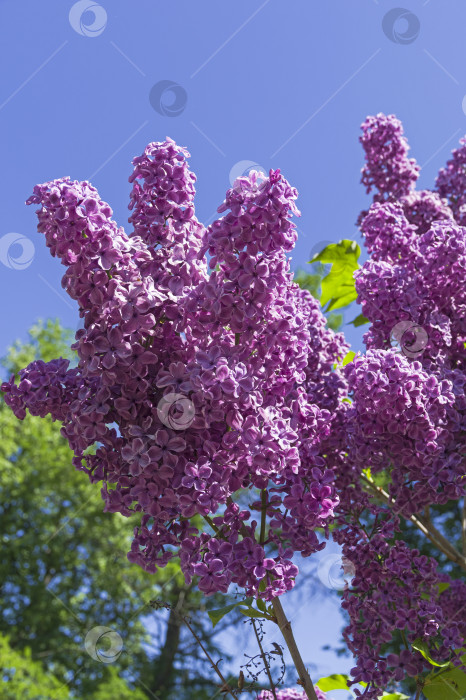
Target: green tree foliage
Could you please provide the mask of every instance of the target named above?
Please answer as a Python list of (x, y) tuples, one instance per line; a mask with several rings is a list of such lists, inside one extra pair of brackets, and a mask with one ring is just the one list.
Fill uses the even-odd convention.
[(11, 648), (8, 638), (0, 635), (0, 657), (2, 666), (0, 678), (0, 697), (4, 700), (46, 700), (53, 698), (57, 700), (69, 700), (69, 690), (51, 674), (46, 673), (41, 663), (33, 660), (30, 649), (26, 648), (20, 653)]
[[(207, 646), (214, 647), (213, 634), (206, 611), (201, 609), (201, 595), (191, 586), (188, 592), (178, 564), (172, 563), (156, 574), (149, 574), (127, 560), (132, 527), (123, 516), (104, 512), (98, 486), (90, 483), (87, 475), (72, 467), (72, 454), (56, 423), (51, 420), (28, 416), (20, 423), (0, 399), (0, 529), (2, 533), (0, 556), (2, 563), (0, 607), (0, 634), (8, 635), (10, 652), (44, 670), (77, 697), (95, 699), (152, 697), (156, 694), (161, 698), (209, 698), (216, 690), (208, 668), (200, 671), (200, 649), (192, 647), (192, 639), (179, 616), (175, 635), (164, 613), (154, 611), (148, 604), (154, 598), (178, 607), (178, 613), (193, 615), (193, 624)], [(70, 334), (56, 322), (49, 321), (31, 328), (28, 343), (15, 343), (1, 364), (8, 375), (36, 359), (50, 360), (60, 356), (73, 360), (69, 350)], [(91, 657), (84, 647), (85, 636), (96, 626), (108, 627), (124, 645), (112, 663), (103, 663)], [(158, 632), (148, 635), (145, 621)], [(108, 639), (104, 635), (101, 642), (103, 655)], [(181, 678), (187, 693), (184, 697), (181, 690)], [(189, 645), (190, 659), (185, 653)]]
[[(31, 650), (27, 647), (20, 652), (13, 650), (8, 638), (0, 635), (0, 655), (2, 666), (2, 672), (0, 676), (0, 697), (4, 700), (72, 700), (77, 696), (72, 696), (68, 684), (60, 681), (51, 673), (46, 671), (42, 663), (33, 659)], [(141, 690), (129, 688), (125, 681), (118, 676), (117, 671), (114, 667), (110, 667), (104, 684), (100, 684), (96, 689), (87, 696), (87, 700), (146, 700), (146, 696)]]

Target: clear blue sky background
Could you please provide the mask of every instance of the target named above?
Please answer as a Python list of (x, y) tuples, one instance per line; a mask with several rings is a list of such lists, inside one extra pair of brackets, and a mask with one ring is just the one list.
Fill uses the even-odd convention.
[[(382, 29), (383, 17), (398, 4), (388, 0), (273, 0), (201, 1), (103, 0), (96, 16), (90, 11), (69, 21), (70, 0), (0, 0), (0, 51), (2, 66), (0, 93), (1, 150), (0, 241), (0, 261), (1, 324), (0, 355), (15, 338), (25, 338), (27, 329), (40, 317), (57, 317), (72, 329), (78, 325), (76, 306), (63, 293), (60, 282), (64, 269), (50, 255), (36, 229), (34, 208), (23, 205), (35, 184), (68, 175), (77, 180), (89, 178), (112, 207), (118, 223), (126, 225), (131, 157), (140, 154), (147, 143), (170, 136), (190, 150), (192, 167), (197, 175), (197, 214), (201, 221), (211, 221), (229, 186), (230, 171), (241, 161), (251, 161), (267, 169), (279, 167), (300, 193), (300, 238), (292, 259), (294, 267), (305, 266), (311, 251), (322, 242), (357, 237), (354, 220), (368, 201), (359, 180), (363, 158), (358, 140), (360, 124), (366, 115), (384, 111), (402, 118), (414, 155), (423, 166), (420, 186), (432, 186), (436, 173), (466, 129), (463, 99), (466, 93), (465, 41), (466, 7), (464, 0), (401, 0), (403, 8), (417, 17), (420, 29), (417, 38), (403, 45), (392, 40), (396, 34), (416, 31), (404, 13), (388, 39)], [(333, 602), (326, 607), (300, 609), (298, 631), (309, 661), (316, 660), (322, 673), (347, 669), (350, 664), (318, 652), (320, 644), (336, 636), (340, 621)], [(164, 116), (155, 110), (148, 99), (153, 86), (164, 80), (178, 84), (187, 102), (177, 116)], [(9, 232), (32, 240), (35, 251), (19, 270), (9, 267), (5, 249)], [(9, 249), (10, 263), (23, 252), (18, 242)], [(361, 332), (350, 329), (349, 337), (355, 347), (360, 347)], [(161, 105), (170, 105), (170, 93), (161, 96)]]

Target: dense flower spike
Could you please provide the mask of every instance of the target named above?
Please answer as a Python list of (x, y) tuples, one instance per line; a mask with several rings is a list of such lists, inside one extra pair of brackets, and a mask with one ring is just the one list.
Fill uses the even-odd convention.
[(178, 147), (172, 139), (168, 138), (164, 143), (150, 143), (142, 155), (133, 159), (134, 170), (129, 179), (133, 184), (129, 207), (133, 212), (128, 221), (134, 225), (134, 235), (139, 237), (147, 244), (153, 260), (141, 266), (143, 277), (151, 276), (157, 288), (166, 287), (178, 298), (186, 287), (190, 287), (206, 277), (206, 263), (200, 252), (204, 233), (204, 229), (194, 216), (195, 175), (190, 172), (186, 160), (190, 154), (185, 148)]
[[(355, 694), (371, 700), (406, 676), (421, 677), (431, 666), (419, 649), (419, 639), (437, 663), (460, 663), (457, 652), (464, 644), (466, 630), (454, 607), (466, 603), (466, 586), (438, 572), (436, 563), (399, 540), (400, 519), (417, 517), (432, 505), (457, 501), (464, 493), (466, 442), (466, 244), (464, 179), (465, 139), (437, 180), (438, 192), (414, 190), (420, 167), (411, 159), (401, 123), (394, 116), (379, 114), (364, 121), (361, 140), (367, 160), (361, 177), (368, 193), (375, 189), (372, 206), (358, 218), (370, 258), (354, 273), (358, 301), (371, 325), (364, 337), (367, 352), (341, 367), (348, 348), (342, 334), (330, 331), (317, 301), (294, 283), (288, 255), (296, 243), (297, 194), (278, 170), (238, 178), (217, 211), (221, 216), (206, 229), (194, 216), (195, 177), (188, 168), (188, 152), (171, 141), (150, 144), (133, 162), (130, 223), (135, 227), (130, 237), (113, 222), (111, 209), (92, 186), (65, 178), (37, 186), (27, 203), (38, 204), (39, 231), (66, 269), (62, 284), (79, 306), (85, 325), (76, 335), (77, 367), (71, 369), (67, 361), (35, 362), (2, 385), (6, 401), (20, 420), (29, 412), (59, 420), (75, 456), (74, 464), (101, 485), (106, 511), (141, 515), (128, 558), (152, 573), (178, 555), (187, 581), (195, 577), (206, 596), (238, 585), (250, 596), (270, 600), (293, 587), (298, 571), (295, 555), (308, 556), (324, 547), (330, 529), (356, 575), (342, 597), (350, 622), (343, 634), (356, 659), (353, 680), (369, 684)], [(386, 652), (397, 633), (405, 638), (405, 648), (396, 654)], [(278, 700), (300, 700), (302, 691), (279, 690)], [(273, 697), (270, 691), (261, 691), (257, 700)], [(375, 484), (383, 475), (386, 491)]]
[[(293, 282), (286, 255), (296, 242), (296, 230), (289, 217), (299, 213), (295, 204), (297, 194), (278, 171), (238, 179), (218, 211), (227, 213), (205, 230), (194, 217), (194, 176), (187, 167), (187, 151), (170, 140), (150, 144), (134, 163), (130, 209), (134, 233), (130, 238), (111, 220), (111, 211), (89, 184), (61, 180), (37, 187), (29, 202), (39, 204), (39, 227), (52, 251), (67, 267), (63, 285), (80, 304), (86, 327), (77, 334), (78, 369), (70, 370), (59, 364), (44, 369), (31, 366), (22, 372), (18, 387), (13, 378), (4, 385), (7, 401), (21, 419), (27, 408), (43, 416), (48, 412), (63, 422), (63, 431), (75, 452), (75, 466), (88, 472), (93, 481), (103, 480), (102, 494), (108, 510), (143, 515), (128, 557), (151, 572), (178, 554), (188, 582), (194, 575), (205, 594), (228, 590), (231, 583), (239, 584), (249, 594), (269, 599), (293, 587), (298, 570), (291, 558), (296, 551), (306, 556), (324, 547), (314, 530), (327, 529), (337, 502), (332, 473), (318, 449), (330, 430), (330, 411), (346, 385), (331, 370), (343, 342), (328, 329), (316, 303)], [(249, 492), (249, 507), (239, 506), (234, 495), (241, 489)], [(313, 391), (310, 363), (319, 375), (320, 389)], [(333, 387), (333, 400), (325, 395), (325, 382)], [(209, 252), (212, 271), (208, 276), (205, 253)], [(199, 528), (199, 518), (206, 520), (205, 530)], [(96, 453), (84, 453), (94, 444)]]
[(361, 127), (363, 132), (360, 138), (366, 157), (366, 164), (362, 171), (362, 182), (365, 186), (368, 194), (375, 188), (374, 201), (383, 201), (387, 199), (408, 195), (414, 187), (419, 175), (419, 168), (414, 159), (409, 159), (407, 155), (409, 148), (401, 122), (393, 115), (379, 115), (368, 117)]
[(423, 337), (413, 341), (412, 352), (409, 351), (409, 337), (405, 337), (407, 356), (419, 358), (425, 365), (434, 361), (436, 365), (452, 368), (464, 366), (463, 344), (466, 337), (466, 229), (449, 220), (443, 219), (433, 222), (430, 228), (422, 234), (418, 234), (403, 215), (399, 204), (374, 204), (360, 226), (372, 256), (355, 275), (358, 300), (362, 305), (363, 313), (374, 324), (364, 338), (369, 347), (388, 348), (393, 341), (392, 330), (402, 322), (421, 333)]

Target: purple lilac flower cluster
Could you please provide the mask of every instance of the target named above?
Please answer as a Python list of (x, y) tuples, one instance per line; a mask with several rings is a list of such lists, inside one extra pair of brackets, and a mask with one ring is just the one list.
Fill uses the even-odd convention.
[[(369, 683), (364, 691), (354, 691), (367, 700), (380, 697), (382, 691), (406, 676), (417, 676), (433, 667), (412, 645), (415, 641), (425, 644), (435, 661), (461, 663), (457, 652), (464, 644), (466, 631), (457, 607), (466, 595), (466, 585), (438, 572), (436, 563), (397, 539), (400, 518), (422, 513), (428, 505), (452, 503), (464, 495), (466, 428), (465, 370), (466, 238), (461, 200), (465, 141), (439, 176), (436, 191), (414, 191), (419, 168), (407, 157), (408, 147), (400, 122), (393, 116), (377, 115), (364, 122), (362, 141), (367, 159), (361, 178), (369, 191), (375, 187), (374, 204), (358, 219), (370, 257), (354, 275), (359, 304), (372, 325), (364, 337), (368, 351), (343, 368), (350, 402), (344, 403), (338, 414), (340, 430), (333, 430), (325, 443), (332, 452), (328, 462), (333, 464), (340, 500), (334, 537), (357, 572), (350, 587), (343, 592), (343, 606), (351, 620), (343, 636), (357, 659), (352, 678)], [(383, 471), (391, 503), (377, 506), (360, 473), (370, 474), (369, 479)], [(408, 647), (397, 654), (387, 654), (385, 649), (401, 631)]]
[[(344, 637), (349, 649), (356, 655), (356, 665), (351, 672), (354, 683), (369, 683), (364, 693), (356, 688), (356, 694), (366, 698), (378, 698), (382, 688), (388, 688), (394, 682), (402, 680), (406, 675), (413, 677), (431, 669), (431, 665), (418, 650), (408, 645), (415, 643), (425, 643), (433, 650), (431, 656), (438, 664), (450, 661), (461, 665), (460, 650), (464, 636), (464, 624), (452, 614), (451, 597), (439, 593), (439, 578), (436, 561), (411, 549), (403, 542), (393, 540), (397, 520), (388, 517), (387, 509), (377, 508), (375, 512), (378, 523), (370, 537), (360, 528), (349, 525), (338, 530), (335, 539), (342, 545), (343, 553), (353, 564), (356, 572), (351, 587), (343, 592), (342, 607), (348, 612), (351, 623), (344, 631)], [(400, 630), (409, 647), (396, 654), (383, 654), (383, 645), (392, 641), (393, 634)], [(466, 586), (458, 580), (454, 589), (460, 597), (466, 595)]]
[[(332, 470), (328, 469), (318, 447), (330, 430), (331, 409), (345, 383), (331, 369), (345, 346), (341, 337), (328, 330), (317, 303), (293, 282), (287, 255), (294, 245), (297, 232), (289, 217), (299, 213), (295, 204), (297, 193), (277, 170), (260, 180), (256, 173), (236, 181), (218, 211), (225, 214), (206, 229), (194, 218), (194, 176), (187, 167), (188, 152), (170, 140), (151, 144), (134, 161), (130, 207), (134, 231), (130, 237), (111, 219), (112, 211), (90, 184), (61, 179), (35, 187), (29, 203), (38, 204), (39, 229), (51, 251), (67, 267), (62, 286), (78, 301), (84, 323), (74, 345), (79, 357), (78, 368), (70, 369), (64, 359), (23, 369), (18, 386), (13, 377), (3, 385), (6, 401), (21, 419), (27, 408), (39, 416), (48, 413), (63, 423), (62, 430), (75, 454), (75, 466), (86, 471), (93, 482), (102, 481), (106, 511), (142, 514), (128, 558), (152, 572), (178, 554), (187, 580), (197, 575), (200, 589), (207, 594), (226, 590), (234, 582), (248, 593), (269, 599), (292, 587), (298, 570), (291, 558), (296, 551), (306, 556), (323, 547), (314, 530), (329, 527), (337, 501)], [(210, 256), (211, 275), (207, 273), (206, 253)], [(237, 492), (250, 494), (238, 503)], [(312, 386), (317, 373), (320, 387)]]
[(352, 390), (352, 405), (347, 409), (348, 442), (351, 458), (363, 468), (369, 466), (373, 474), (392, 466), (389, 491), (396, 503), (396, 509), (408, 517), (433, 503), (443, 503), (460, 498), (463, 492), (464, 461), (457, 447), (464, 415), (458, 409), (460, 403), (464, 405), (464, 396), (459, 388), (456, 394), (453, 388), (454, 372), (448, 373), (448, 379), (426, 371), (418, 360), (410, 360), (393, 350), (369, 350), (365, 356), (357, 358), (346, 366), (346, 375)]
[[(418, 347), (415, 342), (413, 348), (423, 365), (433, 368), (464, 368), (464, 339), (466, 335), (465, 305), (466, 259), (466, 229), (451, 221), (441, 220), (434, 222), (428, 230), (421, 234), (409, 223), (400, 210), (400, 204), (375, 204), (364, 219), (361, 228), (372, 256), (355, 274), (356, 288), (363, 312), (373, 325), (364, 337), (367, 347), (389, 348), (392, 340), (391, 333), (396, 324), (403, 321), (425, 331), (423, 347)], [(406, 336), (406, 348), (409, 349), (409, 338)]]
[(402, 124), (394, 115), (385, 115), (380, 113), (376, 116), (369, 116), (362, 125), (362, 133), (360, 140), (365, 152), (366, 162), (362, 172), (362, 183), (366, 188), (367, 194), (376, 188), (375, 201), (383, 201), (389, 198), (408, 195), (414, 187), (419, 175), (419, 167), (414, 159), (409, 159), (407, 154), (409, 149), (408, 143), (405, 137)]

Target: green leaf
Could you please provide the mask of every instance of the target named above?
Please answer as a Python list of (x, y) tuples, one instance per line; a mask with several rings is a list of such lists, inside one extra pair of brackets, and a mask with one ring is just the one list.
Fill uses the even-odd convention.
[(353, 362), (352, 361), (356, 355), (357, 354), (353, 351), (349, 351), (345, 356), (342, 361), (342, 366), (345, 366), (351, 362)]
[(33, 659), (29, 647), (19, 651), (10, 647), (9, 638), (0, 634), (0, 653), (2, 660), (2, 673), (0, 677), (0, 696), (6, 700), (17, 698), (24, 700), (39, 700), (43, 698), (56, 698), (56, 700), (70, 700), (69, 688), (65, 688), (58, 678), (46, 671), (40, 662)]
[(263, 612), (267, 612), (267, 607), (265, 602), (260, 598), (258, 598), (257, 600), (256, 598), (256, 603), (259, 610)]
[(239, 612), (241, 612), (244, 616), (249, 617), (266, 619), (270, 619), (270, 617), (267, 613), (261, 612), (252, 607), (249, 607), (245, 608), (239, 608)]
[(355, 268), (349, 267), (340, 263), (335, 263), (332, 267), (329, 273), (322, 281), (322, 286), (321, 305), (324, 306), (328, 303), (327, 311), (343, 307), (349, 304), (357, 298), (353, 273)]
[(428, 678), (423, 688), (423, 692), (428, 700), (463, 700), (466, 696), (466, 675), (461, 669), (450, 667), (450, 668), (434, 675)]
[(226, 615), (235, 608), (241, 606), (250, 606), (254, 598), (247, 598), (247, 599), (236, 602), (218, 609), (208, 611), (208, 615), (212, 622), (212, 626), (215, 627), (218, 622)]
[(362, 472), (366, 477), (367, 479), (372, 480), (372, 476), (371, 469), (369, 468), (364, 468), (363, 467)]
[(361, 251), (359, 246), (355, 241), (348, 239), (343, 239), (336, 243), (327, 246), (319, 253), (314, 255), (309, 262), (310, 263), (318, 261), (325, 263), (331, 263), (342, 262), (346, 264), (354, 265), (355, 269), (358, 267), (358, 261)]
[(359, 268), (358, 259), (361, 251), (359, 245), (354, 241), (344, 239), (335, 244), (331, 244), (311, 259), (310, 264), (317, 261), (332, 265), (329, 273), (323, 278), (322, 283), (321, 306), (328, 304), (326, 311), (344, 307), (354, 301), (357, 297), (353, 275), (354, 271)]
[(320, 288), (323, 275), (318, 272), (314, 274), (309, 274), (300, 269), (295, 272), (294, 276), (294, 280), (301, 288), (306, 289), (311, 293), (314, 298), (320, 300)]
[(385, 693), (381, 696), (383, 700), (409, 700), (409, 696), (406, 695), (402, 693)]
[(417, 639), (412, 643), (412, 647), (421, 653), (422, 655), (431, 665), (442, 668), (449, 666), (450, 664), (449, 662), (439, 663), (432, 659), (430, 655), (428, 646), (423, 640)]
[(347, 682), (349, 677), (347, 675), (339, 674), (334, 674), (320, 679), (316, 684), (323, 692), (342, 689), (348, 690)]
[(340, 330), (343, 324), (343, 314), (342, 314), (332, 312), (327, 315), (327, 323), (328, 327), (336, 332)]
[(354, 327), (358, 327), (365, 324), (369, 323), (370, 321), (361, 313), (347, 325), (354, 325)]
[[(441, 582), (437, 584), (438, 590), (439, 595), (450, 587), (450, 583), (448, 582)], [(430, 600), (431, 597), (430, 594), (424, 593), (422, 593), (420, 597), (426, 600)]]

